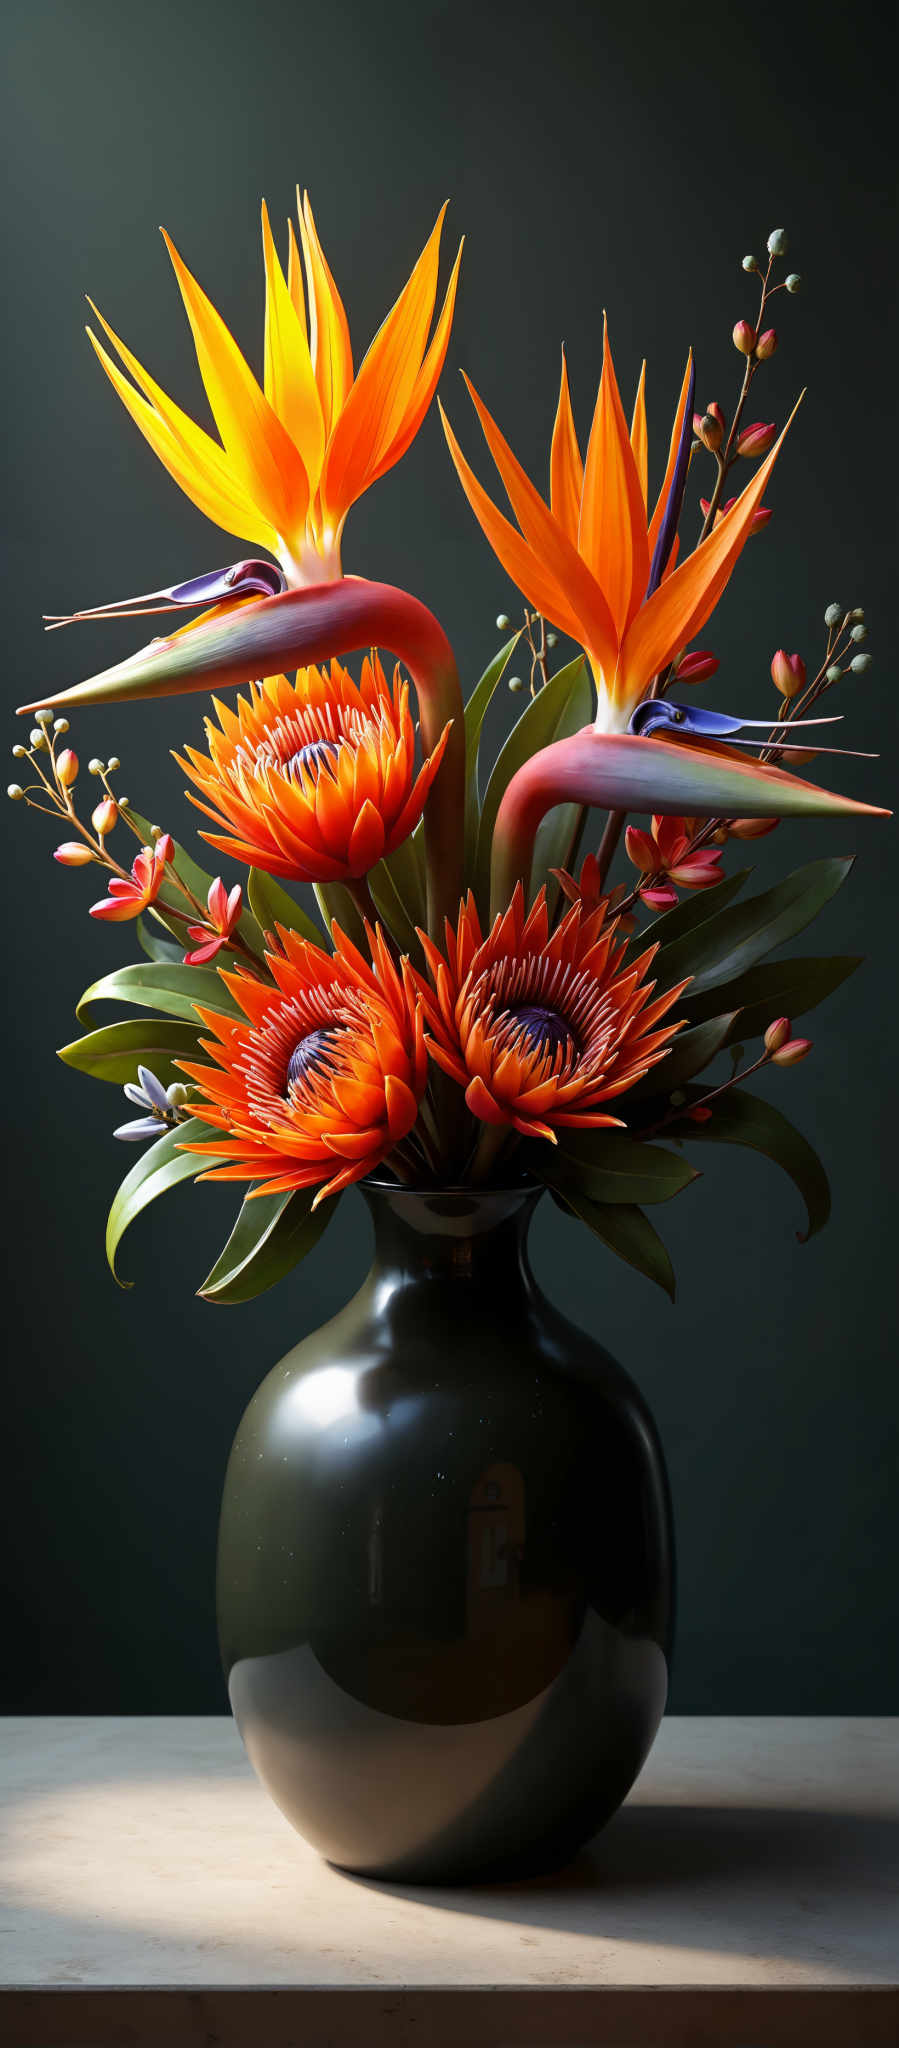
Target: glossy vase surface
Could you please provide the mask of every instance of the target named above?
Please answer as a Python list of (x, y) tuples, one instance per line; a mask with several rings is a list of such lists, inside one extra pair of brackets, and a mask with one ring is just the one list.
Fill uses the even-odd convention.
[(672, 1617), (672, 1547), (668, 1486), (657, 1436), (642, 1397), (614, 1360), (546, 1301), (529, 1270), (525, 1241), (538, 1190), (417, 1192), (368, 1182), (363, 1188), (375, 1221), (375, 1261), (359, 1293), (330, 1323), (294, 1347), (266, 1378), (243, 1417), (228, 1465), (219, 1541), (218, 1597), (222, 1651), (233, 1711), (254, 1769), (286, 1816), (327, 1859), (352, 1871), (401, 1881), (438, 1883), (529, 1874), (563, 1863), (621, 1804), (645, 1759), (665, 1706)]

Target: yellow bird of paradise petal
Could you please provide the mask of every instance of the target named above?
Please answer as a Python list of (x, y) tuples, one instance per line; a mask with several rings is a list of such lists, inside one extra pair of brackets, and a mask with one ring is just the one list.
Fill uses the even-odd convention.
[(203, 381), (219, 440), (201, 429), (158, 385), (90, 301), (123, 370), (89, 326), (88, 335), (107, 375), (141, 433), (185, 494), (216, 526), (276, 556), (289, 588), (341, 578), (341, 541), (347, 513), (364, 492), (402, 457), (425, 417), (442, 370), (451, 329), (462, 249), (461, 243), (433, 334), (444, 205), (411, 275), (355, 372), (345, 308), (322, 250), (308, 196), (297, 193), (299, 242), (291, 222), (286, 277), (275, 246), (265, 202), (262, 207), (262, 235), (266, 288), (263, 384), (258, 382), (227, 326), (180, 256), (167, 233), (163, 232), (189, 320)]

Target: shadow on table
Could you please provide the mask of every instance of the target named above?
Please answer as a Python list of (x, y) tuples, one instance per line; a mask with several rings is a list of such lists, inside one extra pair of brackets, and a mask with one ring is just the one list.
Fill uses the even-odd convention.
[[(786, 1959), (809, 1960), (819, 1953), (814, 1909), (840, 1896), (858, 1929), (868, 1925), (876, 1948), (875, 1922), (895, 1910), (899, 1868), (899, 1819), (892, 1816), (837, 1814), (816, 1810), (754, 1809), (638, 1804), (626, 1806), (574, 1862), (554, 1875), (515, 1883), (445, 1888), (407, 1886), (349, 1876), (349, 1880), (395, 1896), (422, 1900), (444, 1909), (542, 1927), (630, 1939), (652, 1938), (652, 1907), (661, 1892), (670, 1895), (665, 1941), (714, 1948), (732, 1946), (758, 1901), (759, 1926), (771, 1941), (773, 1907), (782, 1902), (777, 1923), (777, 1952)], [(677, 1893), (689, 1894), (679, 1930)], [(643, 1929), (641, 1906), (651, 1907)]]

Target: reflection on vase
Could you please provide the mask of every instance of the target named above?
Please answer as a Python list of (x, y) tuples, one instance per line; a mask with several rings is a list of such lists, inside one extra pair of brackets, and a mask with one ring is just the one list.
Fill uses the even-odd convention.
[(372, 1874), (436, 1882), (545, 1867), (571, 1853), (624, 1798), (648, 1750), (664, 1706), (671, 1625), (671, 1545), (667, 1485), (654, 1429), (636, 1390), (605, 1352), (556, 1312), (535, 1287), (523, 1245), (536, 1193), (433, 1193), (368, 1188), (376, 1229), (376, 1260), (360, 1293), (334, 1321), (290, 1352), (254, 1396), (234, 1443), (223, 1503), (218, 1572), (222, 1647), (234, 1712), (257, 1772), (291, 1821), (332, 1861)]

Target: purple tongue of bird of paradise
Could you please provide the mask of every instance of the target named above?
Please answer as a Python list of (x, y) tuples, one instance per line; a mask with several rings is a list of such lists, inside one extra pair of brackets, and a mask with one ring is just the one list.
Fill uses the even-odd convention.
[(231, 598), (270, 597), (282, 594), (287, 585), (282, 572), (275, 564), (254, 557), (145, 594), (78, 611), (68, 615), (45, 615), (45, 624), (48, 630), (83, 620), (107, 617), (128, 617), (167, 611), (172, 608), (190, 608), (224, 602)]

